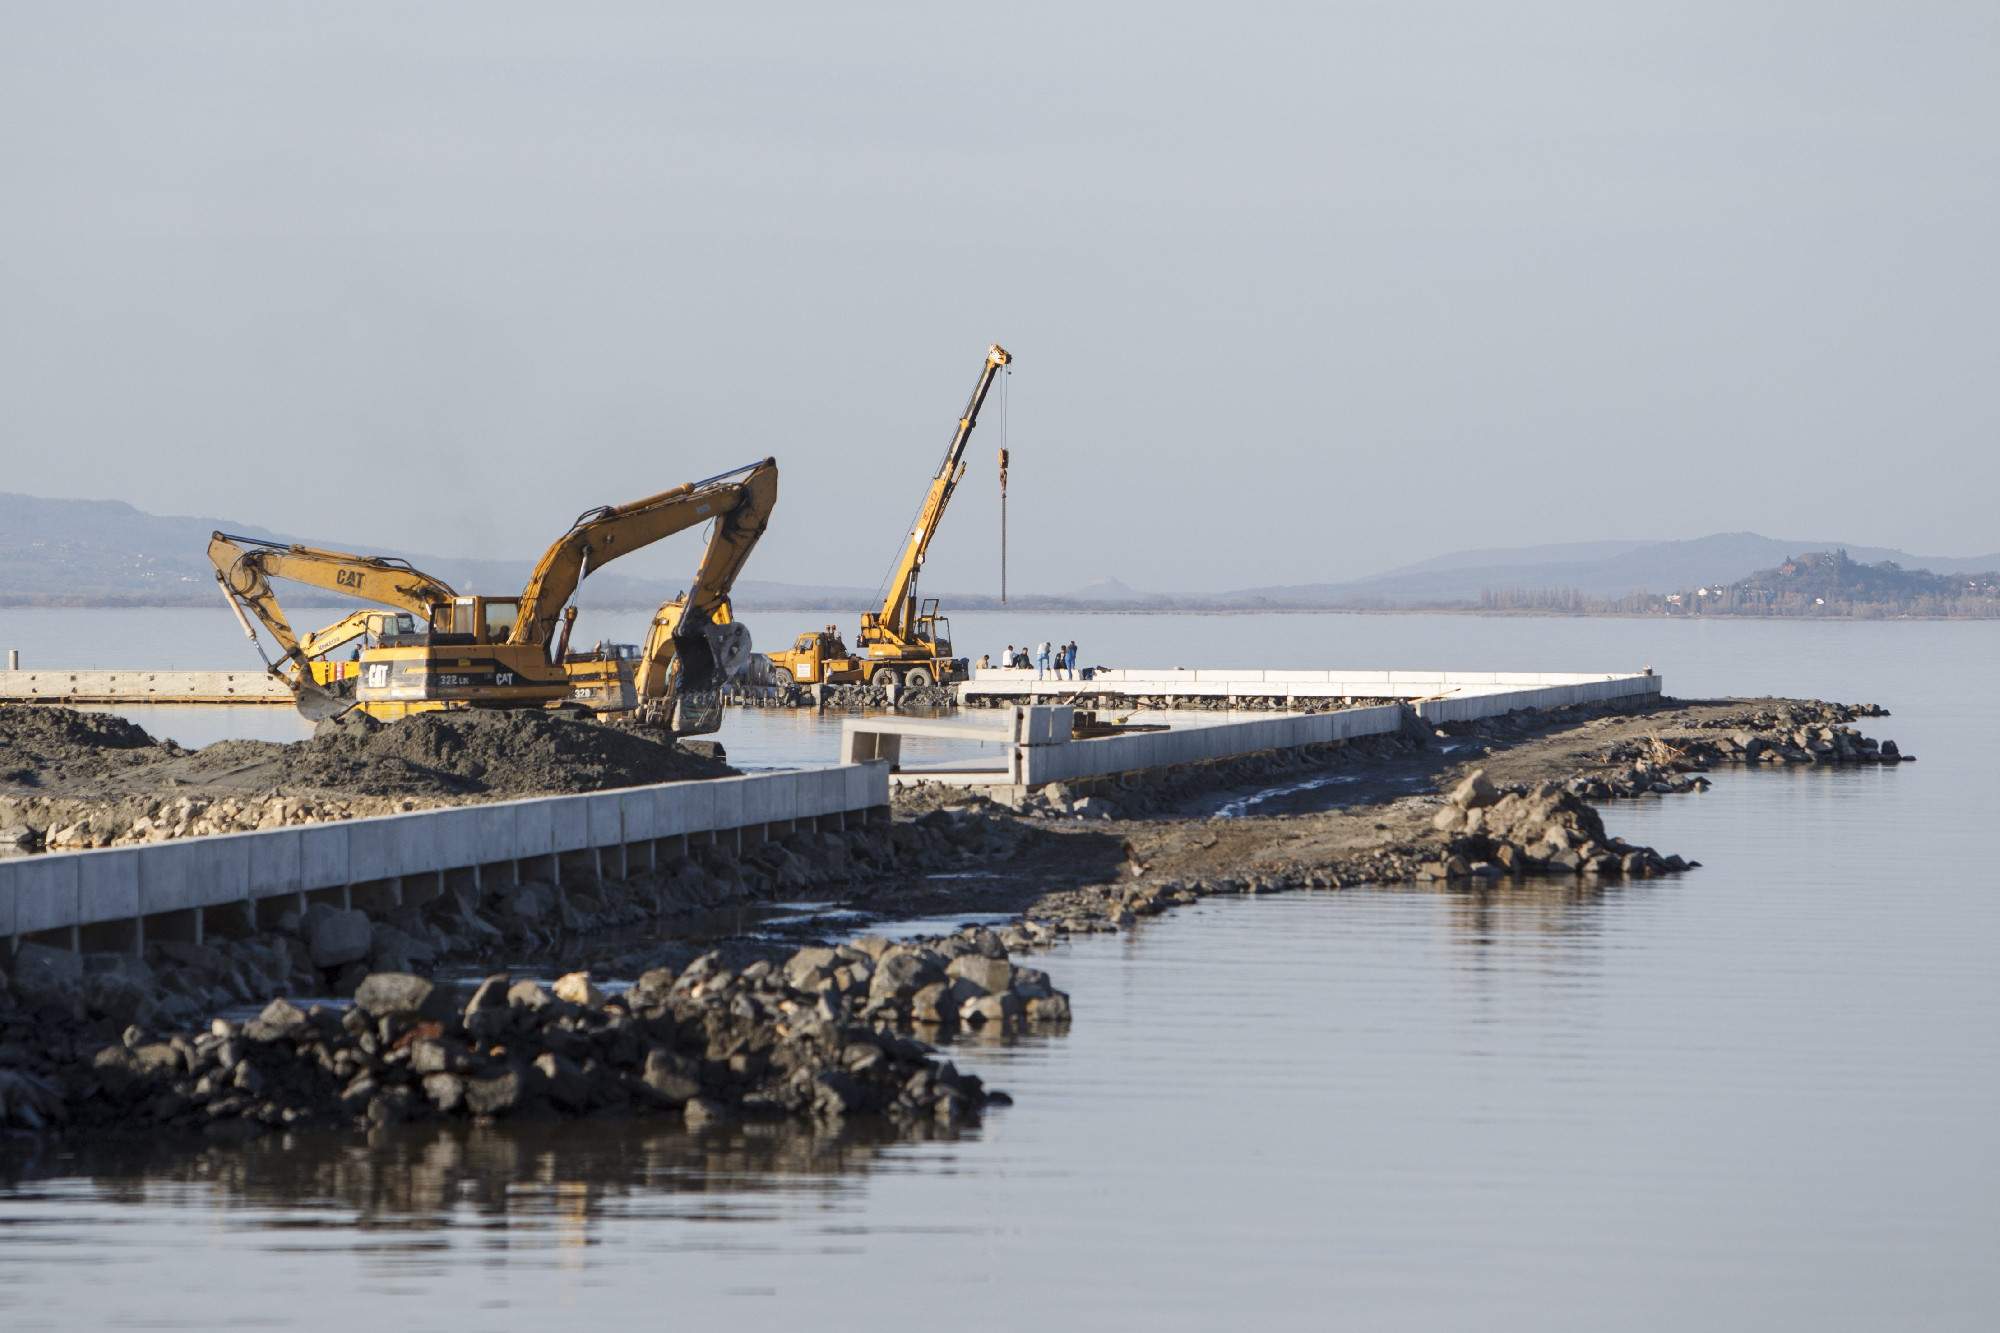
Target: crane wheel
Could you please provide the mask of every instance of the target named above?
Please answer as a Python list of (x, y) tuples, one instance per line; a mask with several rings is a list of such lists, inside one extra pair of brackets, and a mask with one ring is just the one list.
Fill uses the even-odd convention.
[(876, 686), (896, 687), (902, 683), (902, 674), (892, 668), (883, 668), (875, 672), (869, 679), (869, 685)]
[(933, 684), (933, 678), (930, 671), (922, 667), (913, 667), (906, 674), (903, 682), (912, 688), (923, 688)]
[(788, 688), (795, 684), (795, 677), (791, 670), (785, 667), (779, 666), (773, 669), (773, 680), (775, 685), (780, 688)]

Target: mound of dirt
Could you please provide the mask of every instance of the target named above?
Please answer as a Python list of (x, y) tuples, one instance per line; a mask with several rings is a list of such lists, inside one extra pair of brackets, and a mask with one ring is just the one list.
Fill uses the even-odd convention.
[(109, 715), (36, 705), (0, 708), (0, 791), (99, 801), (133, 797), (258, 795), (453, 798), (572, 793), (670, 781), (714, 778), (734, 772), (719, 758), (676, 745), (664, 730), (534, 710), (436, 712), (385, 724), (358, 714), (322, 724), (310, 740), (287, 744), (247, 740), (222, 741), (191, 753), (170, 742), (155, 742), (141, 727)]
[(516, 795), (580, 792), (672, 781), (726, 776), (733, 771), (724, 763), (675, 746), (667, 732), (649, 727), (613, 725), (545, 711), (498, 710), (420, 714), (388, 725), (357, 714), (321, 725), (312, 739), (282, 748), (280, 785), (379, 795), (469, 793)]
[(159, 743), (139, 726), (115, 716), (40, 705), (0, 706), (0, 785), (36, 786), (44, 773), (73, 770), (93, 775), (184, 752)]

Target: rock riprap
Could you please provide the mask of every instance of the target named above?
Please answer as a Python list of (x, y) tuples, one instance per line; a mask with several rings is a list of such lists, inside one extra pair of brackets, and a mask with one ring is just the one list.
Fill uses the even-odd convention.
[(1010, 964), (989, 931), (918, 944), (886, 942), (802, 950), (783, 965), (764, 959), (733, 973), (711, 952), (679, 971), (650, 970), (625, 992), (607, 997), (583, 974), (566, 975), (551, 988), (503, 974), (487, 978), (464, 1002), (414, 973), (375, 973), (362, 980), (350, 1010), (275, 1000), (249, 1022), (215, 1021), (207, 1033), (156, 1038), (137, 1026), (67, 1069), (0, 1085), (11, 1119), (27, 1128), (61, 1123), (73, 1131), (174, 1128), (232, 1137), (274, 1128), (471, 1118), (681, 1115), (694, 1127), (734, 1118), (885, 1116), (893, 1120), (959, 1120), (1005, 1100), (898, 1026), (939, 1034), (961, 1025), (998, 1027), (1068, 1017), (1068, 1002), (1042, 972)]

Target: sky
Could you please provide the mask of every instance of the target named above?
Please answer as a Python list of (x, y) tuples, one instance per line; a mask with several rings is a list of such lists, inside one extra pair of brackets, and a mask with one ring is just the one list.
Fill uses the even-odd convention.
[[(990, 400), (925, 575), (930, 590), (998, 591), (998, 447), (1011, 449), (1009, 591), (1061, 593), (1109, 576), (1144, 591), (1188, 592), (1353, 578), (1458, 548), (1754, 530), (1953, 555), (2000, 549), (2000, 245), (2000, 6), (1923, 4), (697, 5), (110, 5), (13, 1), (0, 19), (0, 487), (229, 519), (380, 550), (530, 559), (582, 512), (776, 455), (781, 500), (747, 578), (874, 588), (888, 570), (991, 342), (1016, 356), (1004, 393)], [(667, 578), (694, 549), (673, 543), (628, 558), (626, 572)]]

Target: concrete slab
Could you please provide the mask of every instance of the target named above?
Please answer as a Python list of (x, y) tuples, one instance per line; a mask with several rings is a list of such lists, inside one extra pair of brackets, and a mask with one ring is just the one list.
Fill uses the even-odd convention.
[(298, 832), (301, 888), (306, 891), (340, 886), (353, 882), (348, 875), (348, 831), (347, 822), (303, 826)]
[(79, 902), (79, 854), (54, 854), (21, 858), (15, 870), (15, 933), (25, 933), (56, 929), (80, 923)]
[(140, 915), (139, 848), (92, 850), (77, 855), (79, 924), (127, 919)]
[(546, 798), (536, 803), (547, 807), (550, 823), (550, 846), (554, 853), (582, 850), (590, 846), (589, 795)]

